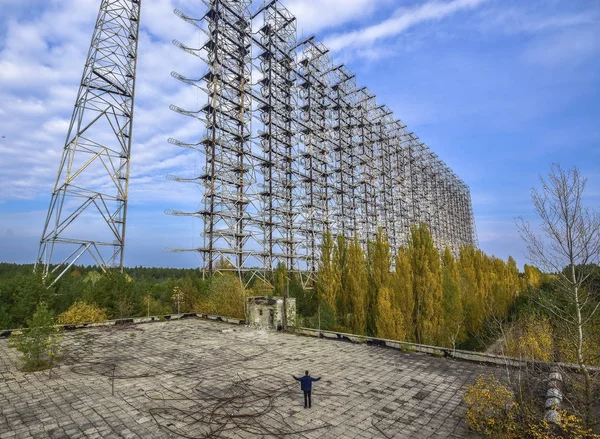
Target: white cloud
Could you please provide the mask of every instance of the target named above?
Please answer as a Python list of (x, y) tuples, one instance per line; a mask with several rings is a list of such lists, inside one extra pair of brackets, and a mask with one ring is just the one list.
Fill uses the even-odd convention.
[[(2, 155), (0, 159), (0, 199), (46, 198), (50, 196), (63, 147), (99, 5), (98, 0), (68, 0), (40, 3), (37, 15), (25, 14), (16, 2), (7, 4), (12, 15), (0, 20), (0, 79), (0, 112), (2, 119), (0, 126), (0, 148)], [(167, 108), (172, 103), (189, 108), (197, 107), (196, 91), (170, 77), (171, 70), (203, 71), (202, 62), (172, 46), (171, 39), (176, 38), (194, 44), (200, 37), (199, 32), (172, 13), (175, 7), (193, 9), (195, 2), (188, 0), (157, 0), (142, 7), (142, 27), (140, 35), (132, 164), (131, 173), (132, 179), (144, 176), (166, 182), (164, 175), (175, 168), (185, 169), (190, 160), (182, 160), (183, 152), (166, 142), (169, 135), (185, 127), (186, 135), (199, 137), (201, 129), (199, 122), (192, 130), (189, 119), (174, 113)], [(162, 191), (163, 201), (170, 198)]]
[(423, 22), (438, 20), (442, 19), (457, 12), (466, 9), (470, 9), (478, 6), (486, 0), (454, 0), (447, 2), (432, 1), (412, 8), (402, 8), (397, 10), (393, 17), (371, 26), (354, 31), (339, 34), (328, 37), (325, 41), (325, 45), (334, 51), (338, 51), (350, 46), (355, 47), (364, 46), (368, 46), (379, 40), (392, 37), (399, 34), (409, 28)]
[(284, 1), (286, 6), (297, 19), (298, 33), (301, 34), (303, 30), (305, 35), (314, 32), (336, 27), (346, 23), (365, 19), (372, 15), (377, 9), (383, 5), (391, 3), (391, 0), (290, 0)]

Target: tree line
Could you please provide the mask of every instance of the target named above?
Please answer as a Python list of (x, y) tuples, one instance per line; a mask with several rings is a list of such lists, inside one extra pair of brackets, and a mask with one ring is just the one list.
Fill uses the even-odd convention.
[(0, 329), (17, 328), (25, 327), (40, 303), (44, 303), (53, 314), (58, 316), (77, 304), (83, 302), (96, 307), (102, 311), (107, 318), (113, 319), (151, 315), (162, 315), (180, 312), (198, 312), (215, 313), (219, 311), (233, 317), (244, 318), (244, 300), (242, 282), (234, 276), (224, 276), (218, 279), (204, 279), (198, 269), (184, 269), (149, 267), (138, 267), (124, 268), (124, 272), (109, 270), (103, 273), (96, 267), (75, 266), (53, 285), (48, 288), (49, 281), (44, 282), (39, 273), (34, 273), (32, 264), (23, 265), (4, 263), (0, 263)]
[(297, 277), (288, 273), (283, 265), (278, 266), (269, 279), (239, 279), (232, 275), (204, 278), (198, 269), (151, 268), (139, 267), (125, 268), (123, 273), (115, 271), (101, 272), (95, 267), (76, 266), (50, 288), (45, 287), (39, 274), (33, 274), (33, 265), (23, 265), (0, 263), (0, 328), (25, 327), (39, 303), (44, 302), (57, 316), (81, 301), (97, 307), (110, 319), (181, 312), (202, 312), (244, 318), (244, 297), (256, 295), (282, 295), (286, 292), (296, 299), (298, 313), (306, 325), (316, 327), (320, 322), (322, 328), (427, 344), (456, 345), (480, 333), (486, 320), (492, 316), (505, 316), (519, 291), (530, 285), (540, 284), (542, 274), (536, 268), (527, 266), (521, 280), (514, 258), (507, 261), (485, 255), (480, 249), (465, 246), (456, 257), (446, 248), (441, 256), (425, 223), (412, 228), (407, 245), (392, 256), (386, 236), (379, 230), (375, 241), (368, 243), (365, 250), (356, 237), (352, 240), (327, 234), (323, 237), (315, 288), (305, 289)]

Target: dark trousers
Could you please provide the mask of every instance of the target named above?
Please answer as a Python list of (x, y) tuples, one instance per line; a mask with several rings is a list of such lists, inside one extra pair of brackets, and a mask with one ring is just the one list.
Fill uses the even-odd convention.
[(311, 391), (304, 391), (304, 407), (307, 408), (307, 407), (310, 408), (311, 406)]

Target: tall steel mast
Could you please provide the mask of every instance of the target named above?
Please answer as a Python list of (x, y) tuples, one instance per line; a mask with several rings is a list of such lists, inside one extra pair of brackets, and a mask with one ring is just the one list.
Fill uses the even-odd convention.
[(102, 0), (99, 11), (62, 155), (41, 239), (35, 269), (43, 269), (43, 277), (53, 274), (53, 283), (86, 253), (103, 270), (123, 267), (133, 120), (134, 101), (141, 0)]

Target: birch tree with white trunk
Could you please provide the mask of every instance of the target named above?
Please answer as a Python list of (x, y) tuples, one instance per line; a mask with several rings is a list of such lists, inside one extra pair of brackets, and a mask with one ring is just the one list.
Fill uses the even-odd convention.
[[(563, 301), (541, 301), (540, 305), (544, 306), (573, 336), (575, 342), (578, 365), (585, 382), (585, 397), (588, 423), (591, 419), (592, 385), (590, 373), (585, 361), (583, 349), (586, 326), (598, 311), (599, 304), (585, 287), (587, 280), (598, 273), (598, 265), (600, 261), (600, 212), (586, 205), (583, 196), (587, 181), (576, 168), (565, 170), (558, 164), (553, 164), (546, 178), (540, 176), (541, 189), (532, 188), (532, 196), (535, 212), (540, 217), (539, 227), (541, 234), (537, 233), (531, 225), (522, 218), (518, 219), (517, 224), (520, 233), (527, 246), (527, 258), (544, 272), (556, 274), (556, 292)], [(577, 269), (584, 266), (591, 269)]]

